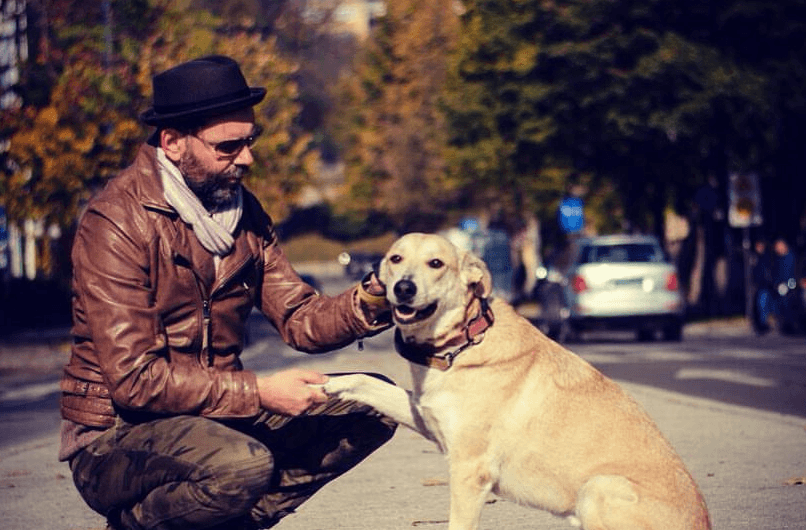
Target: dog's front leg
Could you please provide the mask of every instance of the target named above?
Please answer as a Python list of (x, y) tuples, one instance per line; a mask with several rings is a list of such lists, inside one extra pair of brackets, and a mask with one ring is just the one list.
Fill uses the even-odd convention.
[(397, 422), (419, 433), (427, 439), (433, 440), (433, 436), (428, 431), (415, 405), (411, 399), (411, 394), (403, 388), (385, 382), (377, 378), (361, 374), (349, 374), (351, 375), (333, 376), (322, 386), (326, 394), (345, 400), (352, 400), (368, 405)]
[(478, 530), (482, 510), (493, 485), (489, 478), (489, 472), (479, 463), (474, 461), (456, 462), (451, 454), (450, 477), (450, 513), (448, 530)]

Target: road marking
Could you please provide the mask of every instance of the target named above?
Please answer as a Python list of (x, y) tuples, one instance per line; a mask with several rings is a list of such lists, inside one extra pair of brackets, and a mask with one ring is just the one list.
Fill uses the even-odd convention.
[(684, 368), (677, 371), (674, 378), (682, 380), (714, 380), (764, 388), (770, 388), (779, 386), (777, 381), (773, 379), (761, 377), (737, 370), (721, 369), (693, 368)]

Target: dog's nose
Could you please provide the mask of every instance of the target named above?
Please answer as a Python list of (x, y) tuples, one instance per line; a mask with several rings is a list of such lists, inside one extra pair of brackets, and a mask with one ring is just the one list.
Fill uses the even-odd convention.
[(417, 290), (416, 286), (411, 280), (404, 279), (397, 282), (394, 286), (393, 290), (398, 300), (402, 302), (409, 301), (416, 295)]

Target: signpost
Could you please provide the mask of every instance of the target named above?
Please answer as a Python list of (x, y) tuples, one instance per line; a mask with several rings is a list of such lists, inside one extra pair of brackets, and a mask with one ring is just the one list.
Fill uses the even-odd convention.
[(745, 297), (746, 301), (745, 314), (748, 320), (752, 319), (753, 305), (750, 255), (751, 247), (749, 229), (754, 226), (759, 226), (763, 224), (760, 189), (757, 173), (731, 173), (729, 177), (729, 201), (728, 220), (730, 227), (742, 229), (743, 237), (742, 241), (745, 275)]
[(754, 226), (760, 226), (763, 222), (761, 207), (761, 196), (757, 174), (753, 173), (740, 174), (734, 173), (729, 176), (729, 205), (728, 220), (731, 227), (744, 229)]

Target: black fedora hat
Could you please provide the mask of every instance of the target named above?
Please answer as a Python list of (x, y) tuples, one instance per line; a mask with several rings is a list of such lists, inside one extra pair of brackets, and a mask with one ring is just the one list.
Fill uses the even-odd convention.
[(140, 119), (146, 124), (156, 126), (200, 122), (206, 119), (257, 104), (265, 97), (266, 89), (262, 87), (249, 87), (236, 61), (226, 56), (215, 55), (196, 59), (180, 64), (153, 77), (153, 106), (141, 114)]

